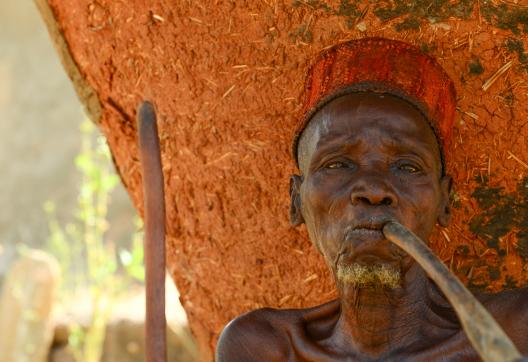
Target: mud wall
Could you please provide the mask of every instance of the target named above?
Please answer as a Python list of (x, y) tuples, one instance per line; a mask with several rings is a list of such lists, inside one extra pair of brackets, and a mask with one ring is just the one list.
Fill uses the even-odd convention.
[(227, 321), (245, 311), (265, 306), (287, 308), (313, 306), (335, 297), (335, 291), (322, 260), (310, 243), (303, 228), (294, 229), (288, 225), (288, 176), (296, 170), (289, 154), (290, 139), (299, 107), (305, 70), (317, 52), (340, 41), (368, 36), (383, 36), (413, 42), (436, 57), (454, 80), (459, 95), (453, 146), (446, 164), (455, 181), (453, 225), (438, 232), (432, 245), (441, 258), (472, 288), (493, 291), (527, 284), (528, 226), (527, 198), (528, 150), (528, 103), (527, 6), (503, 1), (332, 1), (172, 1), (48, 0), (73, 63), (86, 82), (79, 86), (94, 90), (101, 107), (94, 118), (108, 139), (118, 170), (137, 208), (141, 210), (141, 189), (134, 120), (136, 106), (143, 98), (154, 101), (159, 112), (168, 217), (168, 264), (205, 359), (210, 359), (219, 332)]

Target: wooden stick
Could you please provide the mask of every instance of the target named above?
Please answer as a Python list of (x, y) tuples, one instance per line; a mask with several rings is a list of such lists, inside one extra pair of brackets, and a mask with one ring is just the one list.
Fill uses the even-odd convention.
[(517, 361), (521, 359), (520, 353), (499, 325), (482, 305), (449, 270), (429, 248), (425, 243), (399, 223), (389, 222), (383, 227), (383, 232), (387, 239), (400, 247), (415, 259), (444, 293), (454, 308), (460, 320), (465, 332), (473, 346), (485, 362), (502, 362)]
[(155, 110), (152, 104), (144, 101), (139, 107), (137, 113), (139, 147), (142, 172), (145, 217), (144, 218), (145, 226), (144, 249), (145, 263), (146, 309), (145, 340), (146, 345), (145, 352), (147, 362), (166, 362), (166, 327), (165, 304), (165, 214), (164, 185)]

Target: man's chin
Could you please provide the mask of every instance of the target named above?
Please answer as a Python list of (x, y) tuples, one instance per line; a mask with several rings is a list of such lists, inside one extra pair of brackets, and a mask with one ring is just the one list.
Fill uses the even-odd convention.
[(339, 283), (357, 288), (380, 289), (396, 289), (401, 287), (402, 279), (401, 271), (398, 265), (394, 263), (372, 263), (356, 262), (348, 263), (340, 262), (337, 266), (337, 271), (336, 276)]

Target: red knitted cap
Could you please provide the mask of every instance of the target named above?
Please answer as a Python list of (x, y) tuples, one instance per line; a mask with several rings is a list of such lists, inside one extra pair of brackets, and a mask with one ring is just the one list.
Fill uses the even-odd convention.
[(413, 45), (399, 41), (381, 38), (365, 38), (339, 44), (321, 53), (310, 68), (306, 78), (302, 113), (293, 139), (292, 150), (294, 159), (298, 166), (297, 149), (300, 135), (316, 112), (331, 101), (340, 96), (356, 92), (373, 92), (393, 94), (400, 97), (417, 107), (428, 120), (436, 135), (441, 149), (442, 163), (451, 137), (456, 107), (456, 92), (452, 81), (439, 64), (431, 57)]

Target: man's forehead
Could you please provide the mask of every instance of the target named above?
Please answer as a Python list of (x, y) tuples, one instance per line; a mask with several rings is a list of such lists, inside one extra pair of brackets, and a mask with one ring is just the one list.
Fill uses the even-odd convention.
[[(402, 147), (409, 146), (416, 146), (435, 153), (439, 151), (435, 135), (424, 116), (412, 105), (398, 97), (386, 94), (366, 93), (358, 93), (344, 96), (336, 99), (319, 110), (310, 121), (301, 135), (298, 152), (299, 165), (303, 173), (316, 149), (323, 147), (329, 142), (336, 144), (340, 142), (350, 145), (360, 142), (365, 132), (372, 134), (377, 133), (379, 137), (389, 144)], [(361, 132), (358, 125), (366, 126)]]

